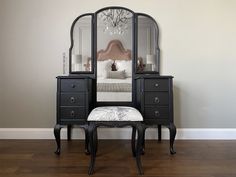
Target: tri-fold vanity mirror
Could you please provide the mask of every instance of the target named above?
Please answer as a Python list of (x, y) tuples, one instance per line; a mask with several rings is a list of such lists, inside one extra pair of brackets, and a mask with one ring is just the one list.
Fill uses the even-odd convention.
[(168, 127), (170, 131), (170, 153), (174, 153), (173, 146), (176, 130), (174, 123), (173, 108), (173, 76), (160, 76), (160, 52), (158, 44), (159, 34), (159, 30), (156, 22), (151, 16), (141, 13), (136, 13), (129, 9), (122, 7), (106, 7), (93, 13), (89, 13), (78, 16), (72, 24), (70, 36), (71, 38), (71, 46), (69, 50), (69, 76), (57, 76), (57, 122), (54, 131), (58, 147), (57, 152), (60, 153), (60, 130), (63, 125), (68, 125), (68, 139), (70, 139), (70, 131), (72, 125), (78, 125), (86, 130), (88, 126), (87, 118), (92, 109), (101, 106), (130, 106), (139, 110), (144, 119), (143, 123), (145, 128), (158, 126), (158, 138), (161, 139), (161, 126), (164, 125)]
[(158, 28), (156, 22), (149, 16), (145, 14), (135, 13), (128, 9), (121, 7), (109, 7), (100, 10), (93, 14), (85, 14), (78, 17), (74, 22), (71, 29), (71, 38), (72, 44), (70, 50), (70, 74), (94, 74), (97, 80), (96, 95), (98, 102), (132, 102), (132, 78), (135, 74), (152, 73), (159, 74), (159, 58), (158, 35)]

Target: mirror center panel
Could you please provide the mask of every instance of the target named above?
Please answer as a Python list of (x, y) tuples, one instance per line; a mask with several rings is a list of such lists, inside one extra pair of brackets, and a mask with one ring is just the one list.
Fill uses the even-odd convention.
[(133, 17), (132, 19), (133, 14), (127, 10), (116, 8), (118, 9), (107, 9), (102, 11), (97, 14), (97, 56), (96, 60), (97, 64), (97, 102), (132, 102), (132, 64), (133, 60), (132, 51), (133, 46), (132, 45), (133, 28), (132, 23)]

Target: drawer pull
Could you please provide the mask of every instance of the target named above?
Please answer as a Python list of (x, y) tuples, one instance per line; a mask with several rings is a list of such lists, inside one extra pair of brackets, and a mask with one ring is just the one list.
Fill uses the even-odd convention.
[(160, 85), (157, 83), (155, 83), (155, 87), (158, 87)]
[(70, 98), (71, 103), (75, 103), (75, 98), (73, 97)]
[(75, 84), (71, 84), (71, 87), (74, 88), (77, 86)]
[(156, 111), (154, 112), (156, 117), (159, 117), (160, 115), (159, 111)]
[(75, 117), (75, 111), (72, 110), (70, 113), (71, 116), (74, 117)]
[(155, 97), (154, 100), (155, 103), (159, 103), (160, 101), (158, 97)]

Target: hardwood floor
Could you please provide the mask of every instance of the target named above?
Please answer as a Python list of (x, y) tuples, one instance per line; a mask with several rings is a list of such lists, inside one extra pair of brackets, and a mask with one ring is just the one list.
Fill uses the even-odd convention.
[[(146, 153), (142, 157), (142, 161), (144, 172), (144, 177), (236, 177), (236, 141), (182, 141), (178, 140), (175, 145), (178, 154), (170, 155), (168, 149), (169, 141), (164, 141), (160, 142), (154, 141), (146, 141)], [(87, 174), (90, 157), (84, 154), (84, 145), (83, 141), (76, 140), (68, 141), (62, 141), (62, 151), (60, 156), (53, 154), (56, 147), (54, 140), (0, 140), (0, 177), (75, 177), (81, 177), (88, 176)], [(94, 177), (116, 177), (120, 176), (131, 177), (138, 176), (134, 158), (132, 157), (130, 141), (124, 140), (101, 140), (99, 143), (98, 153), (96, 161)]]

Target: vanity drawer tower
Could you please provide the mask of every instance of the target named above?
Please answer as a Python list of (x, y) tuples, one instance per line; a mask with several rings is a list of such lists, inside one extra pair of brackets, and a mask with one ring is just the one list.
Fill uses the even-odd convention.
[(74, 124), (81, 128), (85, 129), (85, 140), (86, 138), (85, 146), (85, 150), (88, 154), (88, 145), (87, 118), (92, 106), (92, 94), (91, 79), (87, 77), (71, 76), (58, 76), (57, 79), (57, 122), (54, 131), (57, 144), (57, 149), (55, 153), (60, 155), (60, 131), (63, 126), (67, 126), (67, 137), (69, 141), (71, 138), (71, 129)]
[[(136, 82), (137, 90), (136, 94), (137, 102), (137, 106), (141, 112), (144, 117), (144, 121), (145, 129), (151, 127), (158, 127), (158, 140), (161, 141), (161, 126), (163, 125), (169, 128), (170, 134), (170, 153), (174, 155), (175, 151), (173, 145), (176, 133), (176, 128), (174, 124), (173, 107), (173, 85), (172, 76), (142, 76), (137, 78)], [(144, 133), (145, 135), (145, 130)]]

